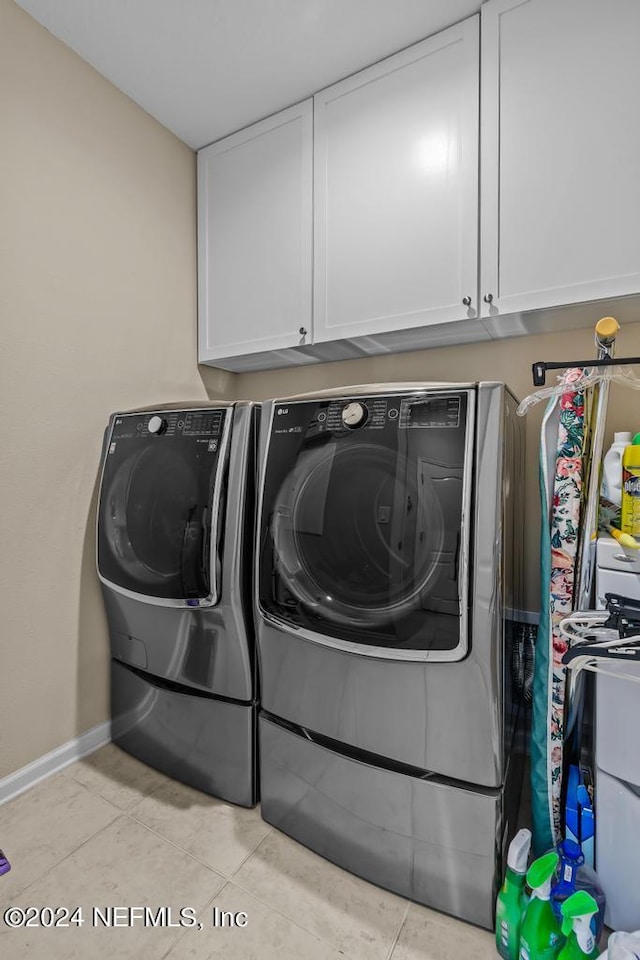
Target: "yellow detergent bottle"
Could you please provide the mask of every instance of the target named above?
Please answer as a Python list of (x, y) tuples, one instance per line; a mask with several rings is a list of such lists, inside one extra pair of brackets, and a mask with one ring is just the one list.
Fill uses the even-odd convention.
[(635, 537), (640, 536), (640, 433), (636, 433), (631, 444), (625, 448), (622, 459), (622, 487), (621, 510), (621, 528), (623, 532)]

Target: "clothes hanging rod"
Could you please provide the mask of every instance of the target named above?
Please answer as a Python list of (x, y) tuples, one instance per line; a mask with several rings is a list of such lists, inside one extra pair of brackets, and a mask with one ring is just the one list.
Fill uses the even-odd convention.
[(574, 368), (602, 367), (615, 365), (619, 366), (640, 364), (640, 357), (623, 357), (611, 358), (609, 357), (601, 359), (577, 360), (566, 362), (548, 362), (540, 361), (532, 363), (532, 372), (533, 382), (535, 386), (541, 386), (545, 385), (546, 379), (546, 371)]

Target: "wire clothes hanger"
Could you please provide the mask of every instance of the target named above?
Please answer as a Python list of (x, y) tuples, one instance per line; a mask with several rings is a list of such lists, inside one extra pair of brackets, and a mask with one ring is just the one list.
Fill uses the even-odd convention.
[[(613, 671), (606, 669), (605, 663), (614, 661), (625, 665), (621, 668), (617, 667), (613, 676), (640, 683), (640, 637), (637, 624), (630, 635), (624, 627), (613, 625), (611, 614), (607, 609), (603, 611), (576, 611), (560, 622), (560, 633), (569, 644), (569, 648), (562, 658), (562, 662), (570, 669), (575, 679), (582, 669), (611, 676)], [(627, 669), (632, 663), (636, 669)]]
[(640, 603), (630, 598), (615, 594), (605, 594), (606, 610), (577, 610), (562, 620), (559, 625), (561, 637), (568, 643), (568, 648), (561, 659), (568, 672), (566, 693), (567, 715), (565, 734), (567, 738), (572, 737), (579, 715), (582, 670), (640, 683)]
[[(578, 361), (574, 364), (567, 364), (567, 371), (558, 380), (558, 384), (546, 386), (539, 390), (533, 392), (523, 399), (517, 408), (516, 412), (518, 416), (526, 416), (531, 407), (544, 400), (571, 392), (581, 392), (603, 381), (616, 382), (632, 389), (640, 390), (640, 377), (619, 361), (614, 365), (596, 366), (596, 361)], [(636, 362), (640, 365), (640, 357), (636, 361), (632, 358), (623, 358), (622, 363)]]

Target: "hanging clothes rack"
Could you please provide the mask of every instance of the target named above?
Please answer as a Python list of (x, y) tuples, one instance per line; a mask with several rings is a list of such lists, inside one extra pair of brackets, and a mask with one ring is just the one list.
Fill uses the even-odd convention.
[(551, 370), (560, 370), (574, 368), (589, 368), (598, 367), (640, 365), (640, 357), (628, 357), (622, 358), (604, 357), (600, 359), (580, 360), (574, 360), (566, 362), (559, 362), (537, 361), (532, 364), (532, 377), (534, 386), (544, 386), (546, 382), (546, 371)]
[[(532, 806), (534, 846), (539, 853), (556, 843), (562, 828), (563, 753), (572, 724), (567, 724), (571, 711), (566, 711), (566, 692), (574, 693), (579, 671), (576, 664), (567, 677), (571, 691), (566, 691), (563, 655), (577, 638), (569, 637), (560, 630), (560, 623), (574, 611), (591, 607), (600, 494), (600, 463), (602, 459), (609, 388), (612, 380), (639, 389), (640, 379), (621, 365), (639, 365), (640, 357), (614, 358), (615, 340), (620, 327), (614, 318), (604, 317), (595, 326), (596, 355), (592, 360), (539, 361), (531, 366), (534, 385), (543, 386), (548, 369), (567, 370), (557, 387), (544, 387), (521, 404), (518, 412), (522, 414), (538, 399), (550, 398), (541, 427), (541, 492), (543, 509), (541, 568), (542, 596), (534, 679), (531, 754)], [(590, 627), (600, 629), (604, 621), (594, 610)], [(610, 632), (601, 641), (611, 647), (615, 644)], [(582, 703), (581, 698), (569, 696), (569, 705)]]

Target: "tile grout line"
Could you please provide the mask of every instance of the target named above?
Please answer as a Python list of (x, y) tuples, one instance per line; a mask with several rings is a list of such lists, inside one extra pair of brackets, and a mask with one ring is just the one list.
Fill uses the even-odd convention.
[[(237, 879), (237, 872), (230, 878), (230, 882), (259, 902), (271, 911), (278, 914), (294, 924), (305, 932), (313, 936), (320, 942), (325, 944), (338, 953), (344, 954), (346, 960), (348, 960), (348, 955), (336, 944), (329, 941), (314, 931), (305, 926), (295, 917), (288, 914), (281, 909), (277, 908), (250, 889)], [(405, 910), (393, 943), (394, 948), (406, 918), (411, 902), (407, 901)], [(254, 850), (252, 855), (256, 853), (263, 842), (267, 840), (268, 834)], [(336, 866), (330, 861), (325, 861), (332, 866)], [(384, 959), (389, 960), (390, 954)], [(392, 894), (396, 897), (400, 895)]]
[[(265, 821), (261, 821), (267, 826), (267, 832), (246, 855), (230, 875), (225, 874), (197, 856), (177, 842), (170, 839), (137, 817), (134, 812), (136, 806), (153, 795), (158, 790), (166, 786), (166, 783), (161, 783), (148, 794), (144, 794), (141, 798), (130, 805), (130, 809), (124, 810), (109, 799), (82, 782), (77, 780), (73, 777), (73, 781), (92, 795), (104, 801), (117, 810), (119, 815), (124, 815), (134, 822), (144, 827), (160, 839), (165, 840), (179, 850), (227, 881), (231, 879), (246, 862), (257, 850), (264, 840), (272, 833), (274, 828)], [(168, 783), (176, 782), (167, 778)]]
[(264, 822), (268, 828), (266, 833), (256, 844), (248, 854), (244, 857), (242, 861), (230, 875), (228, 879), (232, 880), (245, 863), (254, 855), (262, 844), (270, 836), (274, 828)]
[[(77, 783), (90, 793), (108, 802), (117, 807), (116, 803), (105, 796), (92, 786), (78, 779), (70, 772), (70, 777)], [(153, 787), (150, 792), (141, 794), (132, 804), (141, 802), (154, 794), (159, 790), (167, 785), (165, 784), (175, 782), (165, 777), (165, 781)], [(130, 786), (126, 784), (122, 786)], [(118, 809), (122, 810), (119, 806)]]
[[(35, 884), (46, 878), (51, 872), (84, 847), (88, 843), (117, 822), (120, 816), (116, 816), (113, 820), (103, 826), (84, 840), (76, 847), (41, 873), (22, 889), (12, 895), (12, 897), (21, 897)], [(122, 810), (118, 813), (122, 817)]]
[[(226, 882), (228, 878), (223, 874), (201, 859), (175, 842), (159, 833), (159, 832), (135, 816), (128, 810), (124, 810), (116, 805), (113, 801), (97, 793), (88, 786), (80, 781), (76, 781), (74, 777), (75, 782), (93, 796), (98, 798), (108, 804), (116, 810), (120, 816), (124, 816), (132, 822), (146, 829), (152, 834), (160, 839), (165, 841), (201, 865), (205, 867)], [(135, 807), (139, 803), (143, 802), (150, 794), (146, 794), (129, 806)]]
[(386, 958), (386, 960), (392, 960), (393, 954), (397, 945), (408, 916), (411, 904), (408, 900), (404, 914), (399, 926), (396, 934)]
[[(225, 879), (225, 881), (222, 886), (204, 905), (198, 915), (198, 919), (203, 916), (208, 909), (210, 909), (212, 903), (223, 891), (229, 885), (230, 881)], [(186, 928), (176, 938), (165, 953), (157, 960), (167, 960), (170, 954), (178, 945), (188, 933), (190, 928)]]
[(249, 856), (247, 856), (231, 875), (229, 879), (234, 880), (234, 879), (241, 868), (259, 849), (272, 833), (273, 831), (273, 827), (270, 827), (267, 833), (256, 845)]
[(181, 846), (176, 842), (165, 836), (155, 829), (130, 813), (123, 811), (123, 814), (130, 820), (145, 829), (153, 835), (166, 842), (204, 867), (226, 882), (230, 878), (188, 850)]
[(336, 953), (343, 955), (344, 960), (350, 960), (350, 955), (335, 944), (326, 939), (316, 932), (303, 925), (300, 920), (291, 916), (267, 901), (253, 891), (250, 890), (234, 879), (229, 879), (225, 886), (230, 885), (236, 886), (240, 890), (265, 907), (268, 911), (281, 917), (294, 925), (299, 929), (315, 938), (318, 942), (324, 944), (332, 949)]

